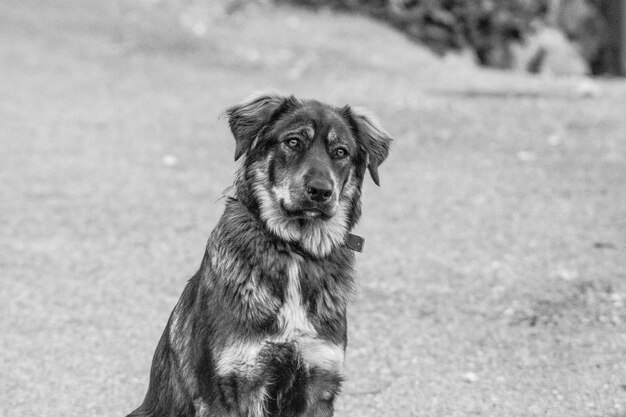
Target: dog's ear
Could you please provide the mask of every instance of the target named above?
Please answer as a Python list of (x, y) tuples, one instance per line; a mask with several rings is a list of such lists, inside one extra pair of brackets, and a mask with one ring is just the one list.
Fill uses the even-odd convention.
[(380, 126), (374, 117), (361, 110), (354, 110), (347, 106), (341, 110), (344, 115), (348, 114), (353, 125), (359, 140), (363, 147), (367, 155), (368, 161), (368, 169), (375, 184), (379, 186), (380, 182), (378, 174), (378, 168), (384, 161), (387, 157), (392, 139), (388, 133)]
[(273, 94), (265, 94), (249, 100), (239, 105), (231, 107), (226, 110), (226, 114), (228, 118), (229, 125), (236, 142), (235, 157), (235, 161), (237, 160), (252, 147), (255, 140), (263, 128), (286, 101), (295, 100), (293, 97), (286, 98), (282, 96)]

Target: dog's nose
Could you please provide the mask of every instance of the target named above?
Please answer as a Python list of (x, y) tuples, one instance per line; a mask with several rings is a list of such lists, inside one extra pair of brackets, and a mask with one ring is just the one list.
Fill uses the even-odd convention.
[(316, 202), (322, 203), (328, 201), (332, 195), (333, 191), (332, 188), (332, 184), (328, 181), (319, 179), (315, 179), (308, 182), (307, 187), (307, 192), (310, 199)]

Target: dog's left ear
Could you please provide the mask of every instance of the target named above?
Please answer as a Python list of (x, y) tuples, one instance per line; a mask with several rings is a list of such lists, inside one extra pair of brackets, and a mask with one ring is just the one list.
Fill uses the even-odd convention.
[(353, 110), (346, 106), (342, 111), (344, 114), (348, 113), (356, 131), (357, 136), (368, 156), (368, 169), (373, 180), (376, 185), (380, 186), (378, 172), (378, 168), (384, 161), (387, 157), (392, 140), (391, 136), (383, 129), (373, 117), (359, 110)]
[(251, 148), (255, 140), (263, 128), (270, 120), (273, 114), (278, 111), (281, 107), (288, 99), (280, 95), (266, 94), (257, 97), (235, 106), (228, 108), (226, 111), (230, 128), (236, 141), (235, 160), (236, 161)]

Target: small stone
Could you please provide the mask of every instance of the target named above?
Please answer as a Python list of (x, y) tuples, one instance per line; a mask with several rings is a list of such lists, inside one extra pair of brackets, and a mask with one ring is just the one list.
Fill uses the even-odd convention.
[(551, 134), (548, 138), (548, 143), (552, 146), (557, 146), (561, 144), (562, 140), (559, 134), (553, 133), (555, 134)]
[(517, 158), (521, 161), (526, 162), (530, 162), (534, 161), (538, 158), (537, 157), (535, 153), (531, 151), (522, 150), (517, 153)]
[(577, 94), (581, 97), (590, 98), (594, 98), (599, 96), (601, 92), (600, 85), (590, 80), (584, 80), (579, 83), (576, 88)]
[(562, 265), (560, 265), (557, 269), (556, 273), (558, 278), (564, 281), (572, 281), (578, 278), (578, 272), (574, 270), (569, 269)]
[(477, 382), (479, 379), (478, 375), (476, 373), (472, 372), (468, 372), (463, 375), (463, 379), (465, 382), (472, 383)]
[(503, 311), (503, 315), (507, 317), (511, 317), (515, 315), (516, 311), (515, 308), (511, 307), (509, 307)]
[(167, 155), (162, 158), (162, 162), (165, 166), (172, 167), (177, 165), (178, 163), (178, 158), (172, 155)]
[(208, 29), (205, 23), (203, 22), (196, 22), (192, 27), (192, 32), (198, 37), (202, 37), (207, 33)]
[(594, 242), (593, 247), (599, 249), (616, 249), (615, 244), (614, 244), (611, 242)]

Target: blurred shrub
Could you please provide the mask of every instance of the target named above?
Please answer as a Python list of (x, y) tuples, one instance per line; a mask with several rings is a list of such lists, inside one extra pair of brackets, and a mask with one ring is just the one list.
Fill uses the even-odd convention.
[(315, 7), (330, 7), (336, 9), (364, 13), (386, 21), (404, 32), (410, 37), (423, 43), (438, 53), (470, 47), (474, 52), (479, 63), (483, 65), (508, 69), (513, 66), (510, 43), (522, 41), (525, 34), (531, 31), (533, 21), (545, 19), (550, 0), (276, 0), (280, 2)]
[(384, 21), (441, 55), (451, 50), (472, 50), (478, 63), (484, 66), (559, 74), (620, 73), (616, 64), (619, 60), (616, 34), (621, 32), (615, 28), (611, 31), (609, 23), (611, 16), (622, 14), (616, 0), (117, 0), (123, 23), (121, 33), (122, 40), (145, 49), (192, 51), (202, 49), (208, 39), (209, 30), (226, 17), (253, 6), (265, 6), (271, 3), (286, 3), (315, 8), (328, 8), (353, 13), (365, 14)]

